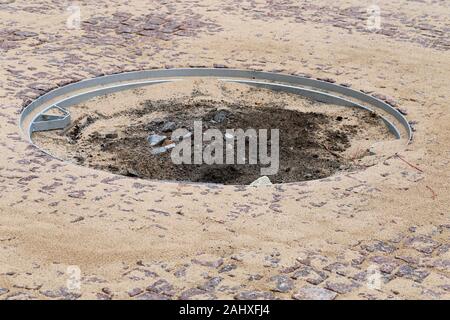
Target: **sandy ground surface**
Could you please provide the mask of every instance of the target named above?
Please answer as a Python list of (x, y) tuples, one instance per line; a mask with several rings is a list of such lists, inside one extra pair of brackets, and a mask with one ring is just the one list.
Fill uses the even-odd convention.
[[(450, 191), (450, 117), (448, 113), (450, 63), (449, 20), (449, 1), (378, 1), (381, 11), (381, 30), (374, 32), (366, 29), (366, 1), (198, 1), (99, 1), (81, 6), (81, 29), (67, 28), (68, 4), (57, 1), (0, 1), (0, 134), (0, 299), (122, 299), (207, 299), (226, 298), (297, 299), (312, 298), (335, 299), (450, 299)], [(272, 186), (263, 188), (166, 183), (132, 179), (59, 161), (46, 155), (28, 143), (18, 128), (18, 117), (23, 106), (52, 88), (74, 81), (115, 72), (152, 68), (210, 66), (214, 65), (301, 74), (346, 84), (369, 93), (383, 96), (405, 112), (415, 128), (414, 140), (392, 156), (363, 171), (338, 174), (323, 180)], [(373, 286), (373, 274), (381, 274), (381, 281)], [(77, 290), (77, 275), (79, 269), (81, 285)]]

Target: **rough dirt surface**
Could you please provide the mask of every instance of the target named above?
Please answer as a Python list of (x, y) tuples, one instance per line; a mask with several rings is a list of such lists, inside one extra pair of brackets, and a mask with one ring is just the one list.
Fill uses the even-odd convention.
[[(249, 144), (247, 139), (244, 165), (237, 163), (238, 135), (230, 132), (232, 139), (225, 139), (226, 130), (255, 130), (257, 139), (259, 130), (268, 130), (268, 151), (272, 149), (271, 130), (278, 130), (279, 138), (273, 142), (279, 145), (279, 161), (277, 173), (269, 176), (272, 183), (294, 182), (324, 178), (338, 171), (351, 171), (367, 168), (360, 162), (369, 154), (368, 149), (373, 143), (394, 139), (381, 119), (374, 113), (320, 103), (288, 94), (272, 92), (265, 89), (251, 89), (237, 85), (225, 85), (212, 80), (191, 81), (182, 88), (192, 87), (190, 94), (178, 96), (179, 82), (116, 94), (109, 97), (102, 96), (78, 107), (80, 111), (74, 112), (75, 106), (69, 109), (78, 116), (66, 130), (35, 133), (32, 138), (35, 144), (66, 161), (122, 175), (147, 179), (185, 181), (242, 185), (248, 185), (261, 176), (261, 168), (267, 168), (271, 164), (263, 163), (259, 155), (255, 164), (249, 164)], [(217, 129), (222, 133), (221, 163), (212, 164), (194, 164), (195, 142), (194, 121), (202, 121), (201, 134), (210, 129)], [(171, 150), (155, 154), (151, 152), (162, 147), (179, 143), (172, 140), (172, 132), (181, 128), (186, 129), (190, 134), (190, 164), (175, 164), (171, 158)], [(152, 148), (147, 139), (153, 135), (167, 138)], [(146, 100), (139, 97), (156, 97), (158, 90), (168, 96), (166, 100)], [(212, 141), (203, 141), (201, 150), (202, 154), (212, 147)], [(232, 149), (234, 163), (226, 164), (226, 155)], [(115, 112), (104, 115), (106, 103)], [(141, 102), (129, 104), (130, 98)], [(177, 98), (169, 98), (172, 91)]]
[[(381, 11), (381, 30), (367, 30), (367, 1), (356, 0), (339, 2), (317, 1), (161, 1), (99, 1), (81, 6), (81, 29), (69, 29), (66, 22), (69, 14), (63, 1), (0, 1), (0, 299), (214, 299), (218, 298), (301, 299), (313, 298), (334, 299), (450, 299), (450, 293), (450, 127), (448, 78), (450, 74), (449, 1), (378, 1)], [(30, 145), (18, 128), (18, 117), (23, 106), (52, 88), (98, 75), (141, 69), (214, 65), (298, 74), (335, 81), (383, 98), (404, 111), (414, 126), (415, 134), (412, 143), (367, 169), (351, 173), (338, 174), (326, 179), (261, 188), (156, 182), (130, 178), (59, 161)], [(68, 266), (79, 266), (81, 284), (80, 291), (67, 289)], [(383, 279), (377, 288), (368, 285), (368, 273), (378, 269)]]

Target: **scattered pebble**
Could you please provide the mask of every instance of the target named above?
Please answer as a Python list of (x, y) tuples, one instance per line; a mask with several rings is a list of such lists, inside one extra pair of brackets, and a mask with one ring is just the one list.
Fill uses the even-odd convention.
[(176, 129), (176, 125), (175, 122), (169, 121), (165, 123), (164, 124), (161, 130), (163, 132), (170, 132), (175, 130)]
[(71, 223), (76, 223), (84, 220), (85, 218), (81, 216), (79, 217), (78, 217), (71, 221)]
[(133, 289), (128, 291), (128, 295), (131, 297), (137, 296), (138, 295), (144, 292), (143, 291), (143, 290), (139, 288), (135, 288)]
[(217, 123), (222, 123), (226, 121), (228, 116), (229, 112), (225, 110), (220, 110), (214, 115), (213, 120)]
[(148, 136), (147, 140), (149, 143), (151, 147), (153, 147), (161, 144), (167, 137), (165, 136), (154, 134)]
[(0, 286), (0, 296), (5, 294), (9, 292), (9, 290), (5, 288), (1, 288)]
[(274, 289), (271, 289), (274, 291), (284, 293), (291, 291), (293, 289), (294, 285), (293, 281), (287, 276), (285, 275), (278, 275), (271, 278), (272, 281), (276, 281), (276, 285)]

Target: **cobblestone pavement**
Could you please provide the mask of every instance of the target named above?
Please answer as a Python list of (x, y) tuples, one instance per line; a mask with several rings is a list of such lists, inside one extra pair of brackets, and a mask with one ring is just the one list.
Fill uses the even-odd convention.
[[(40, 0), (36, 1), (0, 0), (0, 285), (0, 299), (416, 299), (450, 299), (450, 216), (449, 207), (450, 155), (448, 101), (450, 6), (447, 1), (378, 1), (381, 11), (381, 30), (367, 30), (367, 2), (358, 0), (339, 3), (326, 1), (147, 1), (98, 1), (80, 6), (81, 27), (76, 24), (77, 7), (69, 2)], [(205, 66), (242, 68), (298, 74), (347, 85), (386, 100), (406, 113), (415, 130), (414, 142), (395, 155), (360, 172), (339, 174), (323, 180), (272, 186), (259, 190), (251, 187), (167, 183), (132, 179), (61, 162), (44, 154), (25, 140), (18, 127), (19, 113), (29, 102), (55, 87), (95, 76), (142, 69)]]

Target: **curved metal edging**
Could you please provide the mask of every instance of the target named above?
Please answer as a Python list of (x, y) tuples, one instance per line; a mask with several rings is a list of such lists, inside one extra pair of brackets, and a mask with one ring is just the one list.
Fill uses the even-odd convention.
[[(97, 93), (101, 92), (101, 86), (106, 86), (115, 83), (120, 83), (108, 88), (112, 90), (124, 88), (128, 85), (124, 82), (151, 79), (177, 77), (221, 77), (254, 79), (286, 83), (292, 85), (300, 85), (341, 94), (367, 103), (376, 108), (381, 109), (395, 118), (406, 129), (408, 143), (412, 137), (412, 130), (406, 118), (398, 111), (388, 104), (376, 98), (355, 90), (328, 82), (297, 76), (258, 71), (232, 69), (212, 68), (190, 68), (186, 69), (166, 69), (137, 71), (103, 76), (91, 79), (84, 80), (55, 89), (47, 93), (35, 100), (25, 108), (20, 117), (20, 125), (22, 129), (24, 121), (35, 109), (56, 98), (77, 91), (91, 88), (100, 87), (96, 90), (91, 91)], [(25, 133), (30, 141), (30, 126), (25, 131)], [(319, 94), (320, 90), (315, 92)]]
[[(30, 135), (33, 131), (33, 125), (39, 116), (55, 106), (63, 109), (71, 106), (88, 100), (95, 97), (103, 95), (126, 90), (139, 88), (145, 86), (164, 83), (176, 81), (180, 79), (172, 79), (170, 80), (155, 80), (136, 82), (105, 87), (99, 89), (93, 90), (72, 96), (58, 101), (52, 104), (34, 116), (30, 122), (29, 129), (26, 133), (28, 133), (28, 139), (31, 140), (31, 136)], [(48, 101), (52, 99), (46, 99)]]

